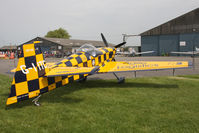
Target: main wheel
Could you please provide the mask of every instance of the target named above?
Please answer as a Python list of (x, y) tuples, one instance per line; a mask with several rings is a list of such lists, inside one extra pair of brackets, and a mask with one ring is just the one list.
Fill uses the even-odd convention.
[(120, 77), (118, 80), (119, 85), (120, 84), (125, 82), (125, 77)]

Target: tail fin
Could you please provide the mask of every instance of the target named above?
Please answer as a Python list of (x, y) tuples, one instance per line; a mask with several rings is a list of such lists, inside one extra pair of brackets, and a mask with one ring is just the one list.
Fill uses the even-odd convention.
[(25, 44), (20, 47), (20, 50), (18, 64), (14, 76), (11, 88), (11, 91), (6, 103), (7, 105), (11, 104), (27, 99), (37, 96), (41, 93), (39, 88), (39, 78), (44, 76), (45, 74), (45, 63), (43, 55), (40, 48), (37, 43), (38, 43), (38, 41), (31, 44)]

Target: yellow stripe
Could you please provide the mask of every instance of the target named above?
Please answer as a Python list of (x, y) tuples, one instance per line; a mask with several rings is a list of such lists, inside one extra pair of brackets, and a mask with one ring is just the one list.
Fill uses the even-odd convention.
[(188, 67), (188, 62), (184, 61), (180, 62), (181, 61), (173, 61), (169, 62), (159, 61), (155, 62), (151, 61), (152, 62), (148, 61), (130, 61), (128, 62), (107, 62), (104, 67), (101, 67), (99, 71), (100, 72), (110, 72), (127, 71), (135, 71), (144, 70), (161, 69), (177, 68), (181, 68)]
[(9, 105), (17, 102), (17, 97), (15, 96), (13, 97), (11, 97), (7, 99), (6, 105)]

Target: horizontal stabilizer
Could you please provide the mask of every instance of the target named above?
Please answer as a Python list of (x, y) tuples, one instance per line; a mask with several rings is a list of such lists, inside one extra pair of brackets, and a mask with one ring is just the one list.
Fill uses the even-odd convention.
[[(48, 68), (52, 68), (50, 67), (54, 66), (55, 63), (51, 62), (50, 63), (46, 63), (46, 67)], [(10, 69), (10, 73), (15, 73), (16, 72), (16, 68), (15, 68), (11, 70)]]

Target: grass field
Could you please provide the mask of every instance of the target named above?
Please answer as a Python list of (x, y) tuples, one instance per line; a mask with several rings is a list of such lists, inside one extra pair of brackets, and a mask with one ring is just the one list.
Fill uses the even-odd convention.
[(70, 84), (64, 87), (58, 88), (50, 92), (43, 95), (40, 99), (42, 106), (38, 107), (34, 106), (30, 99), (29, 100), (13, 105), (6, 108), (5, 104), (10, 88), (11, 78), (0, 74), (0, 133), (10, 133), (19, 132), (34, 133), (39, 132), (50, 133), (52, 132), (77, 133), (127, 133), (199, 133), (199, 75), (179, 77), (160, 77), (127, 79), (125, 84), (117, 84), (116, 80), (91, 80), (84, 83), (76, 83)]

